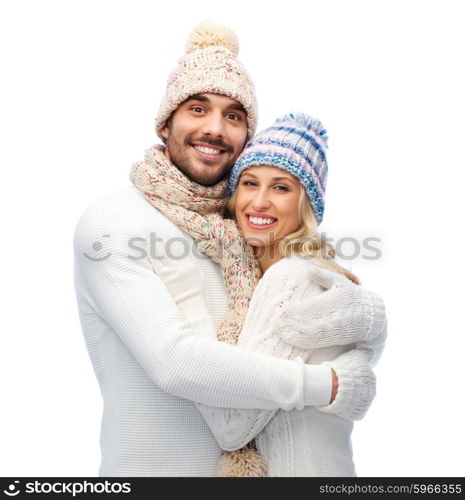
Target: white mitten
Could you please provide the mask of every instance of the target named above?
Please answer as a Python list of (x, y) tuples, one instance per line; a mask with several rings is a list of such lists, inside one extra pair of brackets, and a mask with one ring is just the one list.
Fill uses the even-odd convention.
[(370, 349), (357, 348), (344, 352), (332, 361), (326, 361), (321, 364), (331, 367), (337, 373), (338, 379), (338, 390), (334, 402), (326, 406), (321, 406), (316, 409), (325, 413), (331, 413), (349, 421), (354, 421), (362, 419), (366, 414), (376, 394), (376, 377), (370, 364), (373, 354)]
[(323, 289), (322, 293), (314, 295), (306, 294), (303, 288), (301, 295), (295, 294), (293, 300), (283, 305), (282, 312), (276, 325), (275, 331), (287, 343), (303, 349), (313, 349), (333, 345), (344, 345), (364, 341), (371, 343), (376, 342), (376, 337), (382, 336), (386, 321), (384, 304), (381, 298), (377, 295), (352, 282), (343, 275), (321, 268), (316, 265), (307, 265), (306, 278)]
[(192, 260), (189, 256), (185, 256), (185, 249), (184, 245), (176, 246), (174, 241), (170, 248), (170, 254), (169, 256), (157, 249), (156, 256), (153, 256), (150, 251), (147, 251), (153, 270), (163, 282), (172, 296), (178, 307), (186, 326), (195, 334), (212, 338), (216, 338), (214, 324), (211, 316), (206, 306), (205, 297), (205, 280), (199, 268)]

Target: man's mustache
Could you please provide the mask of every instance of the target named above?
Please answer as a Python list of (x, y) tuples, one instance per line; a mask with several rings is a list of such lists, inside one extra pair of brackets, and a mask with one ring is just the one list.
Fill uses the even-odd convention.
[(191, 144), (197, 142), (199, 142), (215, 146), (224, 150), (228, 152), (232, 152), (232, 147), (224, 142), (220, 139), (216, 139), (208, 136), (201, 136), (203, 137), (192, 139), (190, 140)]

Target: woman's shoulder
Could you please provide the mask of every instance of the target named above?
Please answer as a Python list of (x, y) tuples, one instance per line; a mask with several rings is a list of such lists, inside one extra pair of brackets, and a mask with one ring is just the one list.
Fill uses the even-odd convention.
[(264, 277), (268, 275), (273, 275), (277, 276), (285, 274), (294, 273), (298, 274), (303, 273), (307, 270), (317, 268), (321, 268), (321, 266), (316, 259), (309, 257), (294, 254), (283, 258), (268, 268), (264, 274)]
[(291, 255), (280, 260), (268, 268), (260, 281), (263, 282), (262, 287), (266, 285), (268, 289), (282, 290), (289, 289), (295, 289), (302, 285), (309, 286), (311, 285), (313, 275), (317, 274), (322, 267), (314, 258), (297, 255)]

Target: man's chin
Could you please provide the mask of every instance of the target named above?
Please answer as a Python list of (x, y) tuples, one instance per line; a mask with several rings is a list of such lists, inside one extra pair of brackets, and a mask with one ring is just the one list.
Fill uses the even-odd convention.
[(216, 169), (216, 173), (205, 169), (200, 170), (184, 169), (183, 172), (188, 178), (197, 183), (206, 186), (212, 186), (217, 184), (226, 178), (230, 171), (229, 167), (225, 170), (224, 166), (220, 171)]
[(208, 187), (214, 186), (226, 178), (226, 176), (216, 177), (212, 178), (204, 176), (191, 176), (187, 175), (190, 179), (191, 180), (201, 185)]

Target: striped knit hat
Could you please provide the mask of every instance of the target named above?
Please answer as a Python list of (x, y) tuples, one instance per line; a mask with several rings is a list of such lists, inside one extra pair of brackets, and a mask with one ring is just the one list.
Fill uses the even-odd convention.
[(159, 137), (164, 140), (160, 132), (171, 115), (181, 103), (191, 96), (203, 93), (211, 93), (224, 95), (236, 100), (242, 104), (247, 114), (248, 128), (248, 139), (252, 137), (255, 132), (257, 117), (257, 105), (253, 82), (243, 66), (237, 59), (238, 51), (238, 41), (235, 33), (223, 26), (206, 21), (198, 25), (191, 34), (187, 43), (185, 56), (180, 61), (169, 77), (165, 95), (160, 107), (156, 121), (156, 130)]
[(275, 166), (285, 170), (297, 177), (305, 188), (319, 225), (322, 221), (324, 212), (324, 198), (328, 168), (326, 159), (327, 143), (327, 135), (324, 127), (319, 120), (303, 113), (291, 113), (277, 119), (272, 126), (257, 134), (246, 146), (232, 170), (229, 181), (229, 185), (231, 193), (236, 189), (239, 178), (244, 169), (260, 165)]

